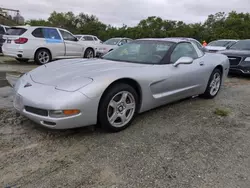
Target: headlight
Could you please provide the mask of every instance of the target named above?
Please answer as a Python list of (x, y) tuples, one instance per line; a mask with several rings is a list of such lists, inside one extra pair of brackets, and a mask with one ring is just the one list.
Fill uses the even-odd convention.
[(67, 110), (50, 110), (49, 112), (49, 116), (55, 118), (60, 118), (64, 117), (73, 116), (79, 114), (80, 114), (80, 110), (76, 109), (71, 109)]
[(246, 62), (250, 62), (250, 57), (246, 57), (244, 61)]

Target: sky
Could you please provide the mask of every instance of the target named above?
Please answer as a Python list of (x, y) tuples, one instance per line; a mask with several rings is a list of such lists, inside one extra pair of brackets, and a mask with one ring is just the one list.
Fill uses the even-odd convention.
[(233, 10), (240, 12), (246, 12), (250, 10), (250, 0), (70, 0), (18, 0), (7, 0), (0, 3), (0, 7), (16, 9), (20, 10), (22, 16), (24, 16), (25, 20), (32, 19), (47, 19), (52, 11), (63, 12), (73, 11), (76, 15), (81, 12), (88, 14), (92, 14), (98, 17), (100, 21), (106, 24), (110, 24), (114, 26), (121, 26), (125, 24), (129, 26), (134, 26), (139, 23), (139, 21), (148, 17), (149, 16), (158, 16), (164, 19), (185, 21), (186, 23), (203, 22), (209, 14), (213, 14), (222, 11), (227, 13)]

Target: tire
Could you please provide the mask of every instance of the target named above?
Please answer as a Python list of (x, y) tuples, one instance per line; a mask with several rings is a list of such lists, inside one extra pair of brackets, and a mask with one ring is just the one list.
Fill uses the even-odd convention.
[[(127, 84), (121, 83), (119, 83), (114, 85), (105, 92), (104, 95), (101, 100), (100, 103), (98, 111), (98, 121), (102, 128), (107, 131), (110, 132), (117, 132), (121, 131), (125, 129), (130, 125), (137, 113), (138, 109), (138, 95), (135, 90), (134, 88)], [(123, 123), (121, 118), (121, 116), (122, 118), (123, 116), (124, 120)], [(122, 100), (122, 96), (127, 98), (123, 98), (126, 100)], [(113, 115), (113, 119), (112, 121), (112, 117)]]
[(22, 63), (26, 63), (30, 60), (28, 59), (16, 58), (15, 57), (16, 60)]
[(95, 54), (94, 56), (94, 50), (90, 49), (92, 48), (87, 48), (84, 54), (84, 58), (94, 58)]
[(36, 63), (39, 65), (43, 65), (48, 63), (51, 62), (52, 58), (50, 51), (46, 49), (39, 49), (35, 54), (35, 58), (34, 58)]
[[(207, 87), (205, 92), (201, 96), (204, 98), (211, 99), (215, 97), (218, 93), (220, 89), (222, 80), (222, 75), (221, 71), (217, 68), (215, 69), (214, 69), (209, 79)], [(213, 81), (215, 83), (214, 88), (212, 85)]]

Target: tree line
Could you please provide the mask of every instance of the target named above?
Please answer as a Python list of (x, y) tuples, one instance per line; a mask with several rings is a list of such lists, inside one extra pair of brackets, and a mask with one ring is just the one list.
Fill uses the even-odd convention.
[(208, 15), (207, 19), (203, 22), (188, 24), (181, 21), (169, 20), (165, 20), (159, 17), (151, 16), (146, 19), (141, 20), (136, 26), (132, 27), (125, 25), (119, 28), (104, 24), (95, 16), (82, 13), (76, 15), (72, 12), (65, 12), (67, 13), (53, 11), (47, 20), (37, 19), (28, 20), (25, 24), (33, 26), (47, 26), (60, 27), (68, 30), (75, 34), (90, 34), (98, 36), (101, 40), (106, 40), (113, 37), (128, 37), (134, 39), (141, 38), (154, 37), (158, 38), (165, 37), (189, 37), (194, 38), (200, 41), (206, 40), (207, 42), (218, 39), (243, 39), (250, 38), (250, 13), (237, 13), (235, 10), (227, 14), (224, 12), (219, 12), (215, 14)]

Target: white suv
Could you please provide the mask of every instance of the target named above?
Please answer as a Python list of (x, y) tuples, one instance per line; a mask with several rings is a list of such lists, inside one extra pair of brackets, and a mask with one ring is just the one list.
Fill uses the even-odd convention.
[(84, 44), (80, 43), (76, 37), (68, 31), (64, 29), (51, 27), (44, 27), (22, 26), (17, 26), (15, 27), (11, 27), (4, 36), (5, 42), (3, 45), (2, 50), (4, 55), (13, 57), (20, 61), (35, 60), (36, 63), (41, 64), (45, 64), (55, 59), (70, 58), (77, 58), (82, 57), (87, 58), (91, 58), (95, 56), (95, 50), (91, 48), (85, 48)]

